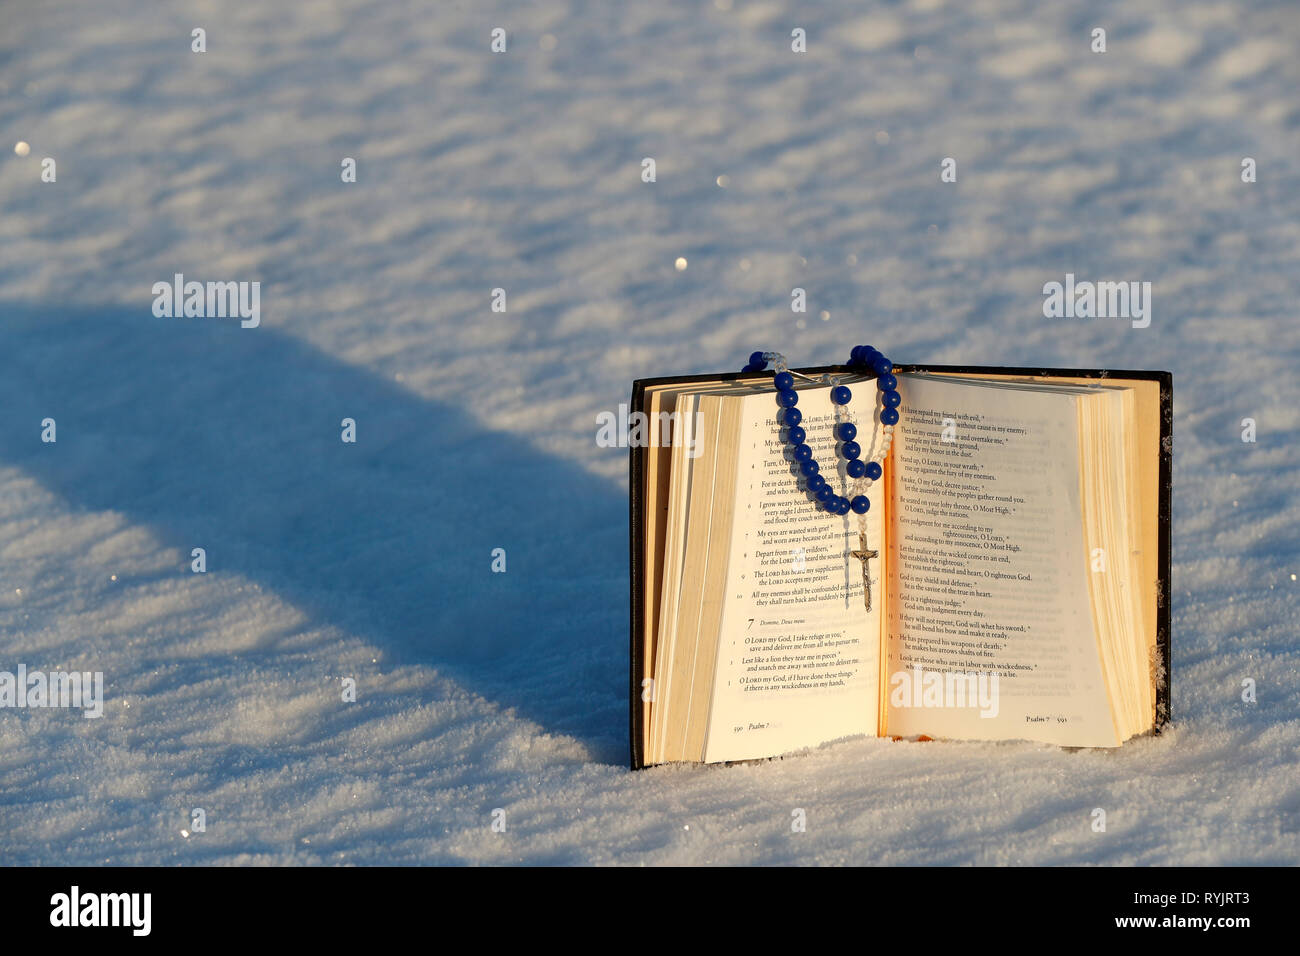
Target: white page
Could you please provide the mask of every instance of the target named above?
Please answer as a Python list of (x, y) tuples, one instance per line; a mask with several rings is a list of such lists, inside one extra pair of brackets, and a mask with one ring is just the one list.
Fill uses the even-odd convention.
[[(868, 543), (882, 555), (870, 562), (874, 605), (869, 615), (864, 608), (861, 562), (847, 554), (858, 547), (857, 515), (831, 516), (808, 500), (784, 458), (774, 395), (771, 390), (737, 399), (744, 402), (736, 480), (737, 501), (705, 759), (710, 762), (768, 757), (850, 735), (878, 732), (880, 617), (884, 550), (881, 545), (884, 486), (877, 482), (869, 492)], [(834, 412), (827, 387), (799, 389), (803, 428), (828, 481), (835, 475)], [(864, 458), (870, 458), (876, 390), (874, 381), (848, 382), (854, 394), (849, 407), (858, 425)], [(840, 478), (833, 479), (837, 495), (848, 490)]]
[[(887, 733), (975, 739), (1030, 739), (1075, 746), (1119, 745), (1104, 686), (1088, 591), (1088, 565), (1081, 521), (1077, 389), (998, 383), (989, 387), (939, 376), (899, 375), (903, 411), (895, 447), (890, 566), (893, 574), (886, 649)], [(977, 683), (957, 676), (997, 672), (996, 697), (991, 679), (985, 678), (986, 698), (970, 701)]]

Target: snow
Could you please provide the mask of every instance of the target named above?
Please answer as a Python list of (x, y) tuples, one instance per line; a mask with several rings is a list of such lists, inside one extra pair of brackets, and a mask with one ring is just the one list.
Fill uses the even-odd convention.
[[(106, 717), (52, 709), (0, 711), (0, 859), (7, 863), (908, 863), (1294, 864), (1300, 857), (1296, 466), (1300, 453), (1300, 239), (1296, 19), (1289, 3), (1033, 3), (1028, 0), (696, 4), (319, 2), (168, 6), (64, 0), (8, 10), (0, 40), (0, 356), (0, 667), (104, 671)], [(1112, 753), (1028, 745), (850, 739), (771, 763), (626, 771), (626, 451), (596, 446), (596, 413), (618, 409), (634, 378), (738, 368), (754, 348), (781, 349), (798, 365), (835, 361), (864, 341), (905, 362), (1160, 368), (1175, 373), (1173, 726)], [(1153, 323), (1043, 317), (1041, 287), (1065, 277), (1153, 282)], [(261, 281), (261, 327), (215, 318), (155, 319), (150, 287), (179, 273), (200, 281)], [(507, 29), (507, 53), (488, 52), (492, 27)], [(807, 315), (789, 311), (794, 286), (808, 290)], [(942, 158), (957, 159), (958, 182), (939, 182)], [(808, 53), (790, 53), (792, 28), (807, 30)], [(1089, 51), (1094, 26), (1107, 28), (1107, 53)], [(357, 159), (358, 182), (339, 181), (343, 157)], [(358, 443), (339, 441), (342, 418), (356, 419)], [(207, 573), (190, 573), (193, 547), (206, 548)], [(57, 444), (39, 441), (43, 418), (57, 420)], [(1258, 161), (1258, 183), (1240, 181), (1245, 156)], [(57, 182), (41, 183), (42, 158), (57, 160)], [(196, 26), (207, 30), (207, 53), (189, 52)], [(1244, 417), (1258, 422), (1257, 443), (1239, 440)], [(641, 182), (642, 158), (656, 158), (657, 182)], [(1257, 681), (1258, 703), (1241, 701), (1242, 679)], [(491, 311), (492, 289), (506, 289), (508, 312)], [(507, 549), (507, 573), (490, 572), (496, 547)], [(793, 809), (806, 810), (807, 833), (791, 832)]]

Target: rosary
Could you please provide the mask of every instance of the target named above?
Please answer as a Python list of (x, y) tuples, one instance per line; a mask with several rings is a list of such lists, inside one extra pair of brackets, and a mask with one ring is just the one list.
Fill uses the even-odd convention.
[[(770, 361), (774, 366), (777, 404), (781, 407), (776, 422), (786, 429), (785, 440), (790, 447), (808, 491), (814, 495), (818, 506), (830, 515), (845, 516), (851, 511), (858, 516), (859, 548), (849, 553), (861, 562), (866, 610), (871, 611), (871, 592), (868, 562), (879, 554), (867, 546), (865, 515), (871, 505), (866, 493), (882, 473), (882, 463), (888, 456), (895, 426), (899, 420), (900, 396), (890, 360), (869, 345), (852, 348), (848, 368), (874, 371), (880, 401), (879, 420), (883, 427), (880, 447), (869, 461), (862, 461), (862, 448), (857, 441), (857, 429), (847, 408), (852, 396), (849, 387), (839, 384), (839, 377), (824, 375), (816, 378), (790, 371), (784, 356), (774, 352), (754, 352), (743, 372), (763, 371)], [(836, 454), (846, 462), (845, 471), (852, 484), (848, 496), (840, 496), (822, 475), (806, 438), (794, 383), (796, 377), (809, 382), (832, 385), (830, 396), (836, 408), (835, 436), (839, 441)]]

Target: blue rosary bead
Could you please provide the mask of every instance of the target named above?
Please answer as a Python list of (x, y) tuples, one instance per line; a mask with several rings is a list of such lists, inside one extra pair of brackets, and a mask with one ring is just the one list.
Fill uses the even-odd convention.
[[(754, 352), (743, 372), (752, 374), (765, 370), (771, 360), (776, 362), (777, 370), (773, 377), (779, 409), (776, 417), (778, 426), (786, 429), (785, 440), (791, 447), (791, 455), (805, 488), (827, 513), (843, 516), (853, 513), (864, 515), (870, 508), (870, 501), (866, 494), (854, 494), (851, 498), (837, 495), (820, 470), (808, 441), (807, 431), (801, 425), (803, 416), (797, 407), (799, 399), (795, 387), (795, 376), (787, 369), (784, 357), (776, 353)], [(881, 398), (880, 422), (887, 426), (896, 425), (900, 417), (901, 397), (891, 361), (871, 345), (860, 345), (852, 348), (847, 365), (860, 369), (874, 371)], [(862, 446), (856, 441), (860, 429), (853, 422), (840, 422), (832, 426), (839, 454), (846, 462), (845, 471), (850, 478), (878, 480), (884, 474), (880, 462), (864, 462)], [(853, 394), (847, 385), (833, 385), (828, 395), (836, 406), (844, 406), (850, 403)]]

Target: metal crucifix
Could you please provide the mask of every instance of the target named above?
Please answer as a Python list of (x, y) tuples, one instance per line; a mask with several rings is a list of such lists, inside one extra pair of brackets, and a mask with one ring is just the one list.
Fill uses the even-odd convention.
[(868, 550), (865, 530), (859, 530), (859, 549), (851, 552), (851, 556), (862, 562), (862, 570), (864, 589), (865, 608), (868, 613), (871, 609), (871, 589), (868, 563), (870, 559), (878, 557), (878, 551)]

